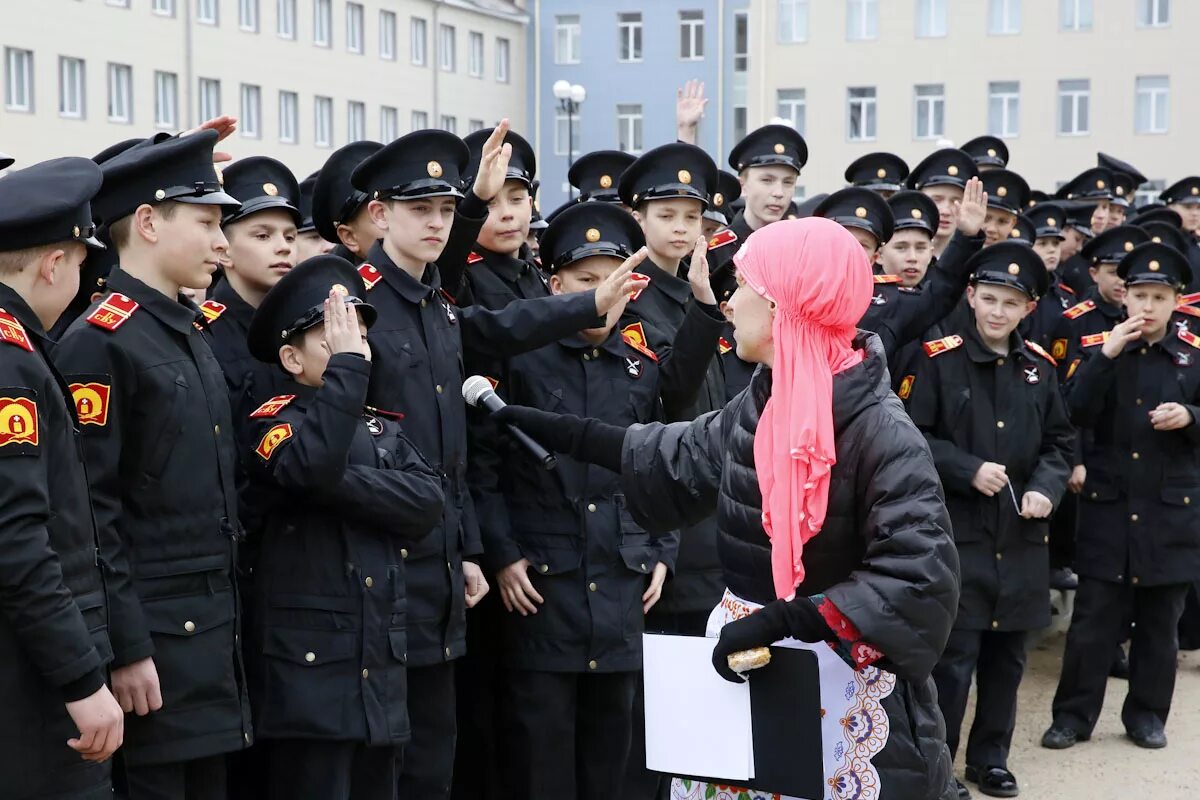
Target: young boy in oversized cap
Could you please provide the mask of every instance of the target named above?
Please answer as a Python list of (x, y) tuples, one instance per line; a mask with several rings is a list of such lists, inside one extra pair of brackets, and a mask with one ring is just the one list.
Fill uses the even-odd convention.
[(55, 353), (55, 361), (72, 385), (108, 580), (114, 693), (126, 712), (126, 741), (115, 780), (130, 800), (169, 798), (224, 798), (226, 753), (244, 748), (252, 739), (239, 647), (239, 607), (234, 579), (239, 524), (235, 480), (235, 449), (226, 383), (203, 331), (203, 314), (179, 294), (182, 287), (204, 290), (229, 247), (219, 222), (238, 202), (223, 191), (212, 163), (216, 132), (202, 131), (143, 148), (133, 148), (103, 164), (104, 184), (94, 206), (107, 225), (120, 262), (107, 278), (107, 293), (69, 327)]
[(5, 796), (17, 800), (65, 797), (96, 800), (111, 798), (109, 757), (122, 745), (124, 715), (106, 685), (105, 666), (113, 658), (107, 632), (106, 589), (98, 554), (98, 542), (70, 390), (48, 358), (53, 344), (45, 333), (71, 302), (78, 286), (80, 266), (88, 249), (102, 247), (95, 238), (90, 203), (102, 183), (101, 169), (88, 159), (64, 157), (15, 171), (0, 180), (0, 532), (0, 653), (0, 782)]

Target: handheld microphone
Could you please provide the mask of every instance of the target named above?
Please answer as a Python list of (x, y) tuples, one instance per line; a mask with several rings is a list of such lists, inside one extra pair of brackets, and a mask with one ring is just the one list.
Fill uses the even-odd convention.
[[(486, 377), (475, 375), (468, 378), (462, 385), (462, 395), (465, 401), (473, 407), (481, 407), (490, 413), (496, 412), (508, 405), (493, 390), (490, 382)], [(556, 466), (556, 457), (550, 453), (533, 439), (514, 425), (508, 424), (507, 429), (545, 469), (550, 470)]]

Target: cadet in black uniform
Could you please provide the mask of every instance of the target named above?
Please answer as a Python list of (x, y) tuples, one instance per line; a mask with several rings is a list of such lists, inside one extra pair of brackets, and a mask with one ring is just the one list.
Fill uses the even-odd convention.
[(846, 169), (844, 175), (846, 181), (851, 186), (869, 189), (878, 192), (885, 200), (902, 190), (910, 171), (906, 162), (897, 155), (886, 152), (876, 152), (866, 154), (854, 160)]
[[(1067, 419), (1052, 360), (1036, 343), (1022, 340), (1016, 330), (1048, 286), (1048, 275), (1040, 259), (1026, 244), (1011, 242), (988, 247), (970, 259), (972, 279), (967, 298), (974, 312), (970, 326), (924, 344), (925, 358), (910, 389), (909, 414), (925, 435), (944, 485), (960, 561), (961, 587), (957, 616), (944, 653), (933, 673), (952, 755), (956, 754), (973, 676), (978, 686), (978, 703), (967, 746), (965, 777), (991, 796), (1016, 796), (1018, 786), (1007, 764), (1016, 714), (1017, 690), (1023, 673), (1027, 632), (1049, 625), (1047, 519), (1064, 493), (1074, 432)], [(959, 783), (959, 798), (970, 793)]]
[(301, 221), (297, 229), (296, 249), (298, 263), (314, 256), (326, 253), (333, 249), (334, 244), (325, 240), (316, 229), (313, 219), (313, 194), (318, 172), (315, 172), (299, 183), (299, 201), (296, 206), (300, 213)]
[(384, 146), (374, 141), (358, 141), (346, 145), (333, 152), (318, 173), (312, 192), (312, 217), (315, 228), (322, 238), (334, 245), (332, 252), (356, 264), (362, 263), (371, 247), (384, 233), (375, 226), (366, 210), (369, 197), (351, 185), (350, 175), (360, 163)]
[[(678, 533), (651, 537), (634, 524), (625, 510), (619, 475), (562, 457), (553, 472), (526, 456), (509, 459), (493, 482), (504, 501), (504, 524), (492, 519), (485, 527), (487, 559), (497, 568), (497, 587), (509, 613), (504, 620), (508, 730), (509, 789), (511, 796), (536, 800), (580, 800), (629, 796), (620, 791), (630, 747), (644, 616), (657, 601), (679, 544)], [(619, 426), (661, 419), (659, 357), (639, 336), (619, 331), (619, 304), (601, 325), (510, 360), (497, 387), (509, 401), (562, 413), (597, 415)], [(542, 242), (555, 293), (585, 292), (637, 252), (643, 238), (633, 218), (609, 205), (581, 204), (556, 217)], [(693, 366), (702, 376), (704, 359)]]
[(86, 251), (103, 246), (95, 239), (90, 202), (102, 184), (101, 169), (88, 159), (65, 157), (9, 173), (0, 182), (0, 532), (0, 653), (0, 780), (4, 796), (16, 800), (67, 799), (106, 800), (112, 796), (108, 760), (123, 742), (123, 711), (105, 684), (105, 665), (113, 658), (108, 638), (105, 584), (100, 565), (97, 537), (70, 389), (48, 359), (52, 344), (45, 333), (73, 299)]
[[(1190, 239), (1190, 246), (1186, 254), (1194, 276), (1200, 276), (1200, 177), (1190, 176), (1175, 183), (1160, 194), (1160, 200), (1181, 216), (1181, 227)], [(1189, 285), (1185, 287), (1185, 292), (1190, 293), (1196, 291), (1198, 287)]]
[(1101, 167), (1095, 167), (1084, 171), (1059, 188), (1055, 195), (1056, 200), (1076, 201), (1088, 204), (1092, 208), (1088, 226), (1091, 235), (1098, 235), (1110, 227), (1109, 210), (1113, 196), (1113, 175), (1111, 170)]
[(442, 477), (446, 503), (442, 524), (409, 551), (406, 567), (409, 588), (409, 710), (413, 731), (400, 781), (400, 797), (433, 800), (448, 794), (453, 764), (455, 737), (454, 662), (465, 650), (465, 611), (487, 592), (487, 584), (475, 559), (482, 553), (478, 525), (466, 482), (467, 435), (465, 406), (461, 394), (464, 337), (475, 352), (498, 359), (537, 347), (590, 326), (621, 299), (645, 284), (621, 269), (591, 295), (520, 301), (496, 313), (476, 306), (460, 311), (441, 293), (440, 272), (433, 262), (443, 255), (469, 154), (461, 139), (442, 131), (419, 131), (385, 146), (354, 170), (352, 183), (371, 199), (366, 210), (384, 234), (359, 269), (379, 318), (370, 335), (375, 362), (367, 401), (380, 408), (405, 414), (412, 439)]
[(1097, 166), (1108, 169), (1113, 173), (1114, 183), (1114, 196), (1110, 206), (1110, 227), (1125, 223), (1130, 213), (1137, 190), (1150, 179), (1132, 164), (1098, 151), (1097, 156)]
[(618, 188), (622, 174), (636, 159), (634, 155), (614, 150), (601, 150), (585, 154), (574, 162), (568, 173), (568, 184), (579, 192), (578, 202), (594, 201), (620, 204)]
[(217, 133), (202, 131), (144, 148), (133, 148), (103, 164), (104, 185), (94, 204), (99, 218), (107, 220), (121, 263), (107, 278), (108, 293), (66, 331), (53, 357), (73, 387), (103, 555), (108, 567), (114, 693), (128, 714), (122, 781), (130, 800), (169, 798), (224, 798), (226, 753), (245, 747), (252, 739), (241, 661), (237, 651), (239, 609), (234, 576), (239, 525), (234, 471), (235, 451), (226, 383), (201, 329), (204, 318), (196, 306), (177, 297), (182, 286), (204, 289), (228, 248), (219, 219), (239, 203), (222, 190), (212, 163)]
[(283, 394), (271, 399), (239, 422), (239, 441), (255, 493), (261, 495), (266, 521), (261, 537), (261, 558), (250, 602), (254, 607), (247, 654), (256, 729), (268, 757), (269, 797), (284, 800), (391, 800), (395, 793), (399, 747), (409, 739), (405, 671), (407, 655), (404, 548), (422, 540), (441, 519), (444, 498), (439, 475), (402, 434), (396, 420), (365, 405), (371, 362), (366, 332), (376, 311), (362, 301), (366, 290), (353, 265), (338, 256), (322, 255), (305, 262), (278, 282), (255, 312), (249, 335), (251, 352), (290, 375)]
[(710, 187), (712, 191), (710, 200), (703, 214), (702, 232), (706, 240), (710, 240), (720, 231), (728, 227), (732, 222), (735, 213), (730, 206), (741, 198), (741, 184), (737, 177), (726, 170), (719, 170), (716, 187)]
[(1186, 258), (1167, 245), (1151, 242), (1137, 246), (1123, 258), (1117, 271), (1127, 288), (1128, 319), (1115, 326), (1097, 352), (1081, 363), (1066, 391), (1071, 422), (1091, 432), (1082, 445), (1087, 476), (1080, 498), (1076, 569), (1081, 578), (1053, 709), (1053, 723), (1042, 738), (1043, 746), (1058, 749), (1089, 739), (1103, 703), (1112, 650), (1119, 641), (1125, 610), (1132, 606), (1134, 623), (1130, 656), (1129, 690), (1121, 715), (1128, 736), (1140, 747), (1158, 748), (1166, 746), (1165, 726), (1172, 698), (1176, 671), (1177, 628), (1189, 583), (1200, 573), (1200, 520), (1194, 499), (1200, 490), (1200, 426), (1200, 337), (1170, 324), (1181, 290), (1192, 278)]
[(989, 135), (983, 135), (969, 140), (961, 145), (959, 149), (968, 154), (975, 163), (980, 175), (989, 171), (1007, 168), (1010, 155), (1007, 145), (997, 137)]
[(988, 210), (982, 228), (985, 235), (985, 247), (1009, 240), (1016, 224), (1018, 215), (1025, 209), (1029, 201), (1030, 190), (1026, 181), (1017, 173), (1001, 168), (988, 169), (981, 176), (983, 188), (987, 195)]
[[(1074, 292), (1062, 279), (1058, 271), (1063, 234), (1062, 229), (1065, 219), (1063, 208), (1056, 203), (1044, 202), (1027, 211), (1022, 217), (1031, 225), (1033, 233), (1032, 247), (1041, 259), (1049, 275), (1049, 287), (1039, 300), (1037, 308), (1027, 319), (1026, 336), (1044, 349), (1051, 350), (1053, 345), (1052, 338), (1063, 312), (1078, 301)], [(1065, 350), (1051, 355), (1059, 362), (1066, 357)]]
[(1064, 239), (1060, 251), (1060, 264), (1058, 271), (1064, 283), (1080, 296), (1093, 285), (1088, 270), (1088, 265), (1080, 254), (1084, 245), (1094, 237), (1090, 224), (1092, 213), (1092, 204), (1080, 201), (1056, 201), (1064, 208), (1066, 220), (1063, 230)]
[(962, 151), (951, 148), (944, 148), (929, 155), (913, 168), (906, 182), (908, 188), (923, 192), (935, 202), (939, 212), (937, 232), (934, 237), (934, 254), (940, 257), (947, 248), (956, 229), (956, 216), (963, 200), (965, 187), (970, 179), (978, 177), (978, 170), (972, 158)]

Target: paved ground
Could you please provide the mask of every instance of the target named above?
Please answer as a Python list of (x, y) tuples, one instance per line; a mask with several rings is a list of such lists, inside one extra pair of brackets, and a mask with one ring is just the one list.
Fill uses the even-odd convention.
[[(1126, 685), (1124, 681), (1109, 679), (1105, 706), (1093, 738), (1066, 751), (1053, 751), (1039, 747), (1040, 737), (1050, 721), (1050, 708), (1060, 669), (1064, 638), (1061, 632), (1049, 633), (1030, 654), (1027, 671), (1020, 690), (1017, 723), (1009, 766), (1021, 784), (1021, 797), (1030, 800), (1189, 800), (1200, 797), (1200, 650), (1181, 654), (1173, 706), (1167, 729), (1169, 744), (1165, 750), (1148, 751), (1137, 748), (1125, 737), (1119, 716)], [(956, 774), (962, 778), (961, 755)], [(975, 799), (984, 796), (973, 788)]]

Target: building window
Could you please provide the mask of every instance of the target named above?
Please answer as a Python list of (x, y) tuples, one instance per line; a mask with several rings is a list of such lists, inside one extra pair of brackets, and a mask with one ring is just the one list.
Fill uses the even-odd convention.
[(259, 28), (259, 4), (258, 0), (239, 0), (239, 26), (241, 30), (251, 32), (258, 32)]
[(878, 38), (879, 5), (878, 0), (847, 0), (847, 40), (873, 40)]
[(945, 127), (945, 97), (944, 84), (915, 85), (915, 127), (914, 134), (916, 139), (935, 139), (943, 136)]
[(81, 59), (69, 57), (60, 57), (59, 62), (60, 116), (70, 118), (83, 118), (85, 114), (85, 93), (86, 89), (85, 74), (85, 62)]
[(1019, 134), (1019, 82), (1013, 81), (989, 82), (988, 107), (988, 134), (1002, 138), (1016, 138)]
[(110, 6), (124, 8), (129, 8), (129, 0), (106, 0), (106, 4)]
[(943, 37), (947, 35), (947, 0), (917, 0), (916, 36), (923, 38)]
[(989, 0), (988, 33), (994, 35), (1006, 35), (1019, 34), (1021, 25), (1021, 0)]
[(260, 139), (262, 135), (261, 112), (261, 89), (258, 85), (242, 84), (240, 90), (240, 109), (239, 128), (243, 138)]
[(1141, 185), (1137, 190), (1132, 201), (1135, 207), (1139, 207), (1143, 205), (1159, 202), (1159, 197), (1161, 193), (1166, 187), (1166, 181), (1163, 179), (1152, 179)]
[(1090, 80), (1059, 80), (1058, 85), (1058, 134), (1063, 135), (1085, 135), (1090, 133)]
[(619, 45), (618, 60), (627, 63), (638, 62), (642, 61), (643, 35), (643, 17), (641, 12), (618, 13), (618, 39)]
[(279, 136), (281, 143), (298, 143), (298, 97), (295, 92), (281, 91), (279, 95)]
[(477, 119), (470, 119), (468, 122), (468, 133), (472, 133), (480, 131), (485, 128), (485, 124), (483, 120)]
[(568, 130), (568, 115), (559, 109), (556, 114), (554, 149), (556, 155), (567, 155), (569, 139), (572, 156), (577, 156), (581, 150), (581, 118), (579, 113), (573, 114), (570, 119), (570, 126)]
[(580, 62), (581, 48), (581, 25), (579, 15), (560, 15), (555, 17), (555, 64), (576, 64)]
[(428, 113), (423, 111), (413, 111), (411, 115), (411, 127), (413, 131), (417, 131), (427, 129), (429, 125), (428, 120)]
[(456, 68), (456, 31), (454, 26), (442, 24), (439, 28), (439, 41), (438, 52), (440, 69), (447, 72), (454, 72)]
[(441, 129), (453, 134), (457, 134), (457, 118), (452, 115), (442, 115), (440, 119), (440, 125)]
[(214, 25), (219, 24), (218, 12), (219, 0), (197, 0), (196, 5), (196, 18), (199, 23)]
[(1169, 78), (1165, 76), (1145, 76), (1136, 78), (1135, 112), (1135, 133), (1150, 134), (1167, 133), (1169, 125)]
[(164, 129), (177, 129), (179, 124), (178, 105), (178, 82), (176, 73), (155, 71), (155, 126)]
[(853, 87), (848, 89), (848, 103), (847, 136), (850, 141), (869, 141), (876, 139), (876, 108), (877, 100), (875, 87)]
[(632, 154), (640, 154), (643, 149), (643, 108), (641, 104), (617, 104), (618, 147), (621, 151)]
[(412, 17), (410, 25), (410, 39), (411, 61), (413, 65), (423, 66), (427, 65), (427, 22), (424, 18)]
[(349, 53), (362, 54), (364, 50), (364, 10), (361, 3), (346, 3), (346, 48)]
[(316, 96), (314, 100), (314, 145), (320, 147), (333, 147), (333, 101), (330, 97)]
[(108, 118), (110, 122), (123, 123), (132, 123), (132, 69), (130, 65), (108, 63)]
[(704, 14), (702, 10), (688, 10), (679, 12), (680, 28), (680, 59), (685, 60), (701, 60), (704, 56)]
[(277, 34), (280, 38), (292, 40), (296, 39), (296, 0), (277, 0)]
[(506, 38), (496, 38), (496, 82), (507, 83), (510, 81), (510, 41)]
[(732, 107), (733, 115), (733, 140), (740, 140), (746, 136), (748, 132), (748, 110), (746, 106), (736, 105)]
[(6, 81), (5, 105), (7, 110), (29, 112), (33, 107), (33, 51), (5, 47)]
[(380, 111), (380, 141), (386, 144), (398, 138), (399, 134), (398, 111), (395, 107), (381, 106)]
[(356, 101), (349, 101), (347, 105), (347, 141), (350, 142), (360, 141), (366, 139), (366, 108), (364, 103)]
[(1137, 22), (1140, 27), (1163, 27), (1170, 24), (1170, 0), (1138, 0)]
[(198, 110), (200, 120), (209, 120), (221, 115), (221, 101), (220, 80), (200, 78), (198, 84), (199, 88), (198, 95)]
[(175, 16), (175, 0), (153, 0), (152, 9), (153, 13), (165, 16)]
[(734, 13), (733, 69), (735, 73), (744, 73), (748, 71), (749, 59), (749, 49), (748, 40), (749, 36), (748, 13), (744, 11), (739, 11)]
[(778, 0), (778, 31), (780, 43), (796, 43), (808, 41), (809, 0)]
[(1092, 29), (1094, 13), (1093, 0), (1060, 0), (1060, 29), (1064, 31), (1087, 31)]
[(806, 89), (779, 89), (777, 93), (777, 117), (787, 121), (799, 134), (804, 135), (806, 127)]
[(397, 20), (395, 12), (381, 10), (379, 20), (379, 50), (380, 58), (386, 60), (396, 60), (397, 35)]
[(483, 33), (472, 31), (469, 34), (469, 57), (468, 72), (471, 77), (482, 77), (484, 70), (484, 38)]
[(332, 16), (331, 0), (314, 0), (314, 12), (313, 35), (314, 45), (326, 47), (331, 47), (331, 38)]

